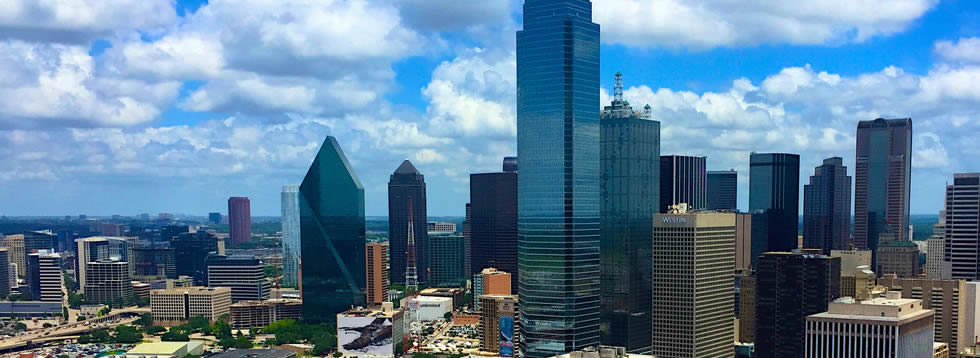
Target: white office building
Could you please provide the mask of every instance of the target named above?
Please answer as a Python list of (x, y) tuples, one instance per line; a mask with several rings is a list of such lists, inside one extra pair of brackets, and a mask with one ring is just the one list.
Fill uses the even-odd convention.
[(843, 298), (829, 304), (828, 312), (807, 316), (804, 358), (933, 358), (934, 312), (923, 308), (920, 299), (902, 299), (899, 292), (888, 292), (885, 298), (879, 298), (858, 302), (851, 298)]

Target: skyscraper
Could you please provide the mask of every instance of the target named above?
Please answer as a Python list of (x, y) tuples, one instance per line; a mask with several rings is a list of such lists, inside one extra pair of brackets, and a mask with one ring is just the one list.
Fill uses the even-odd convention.
[(755, 340), (757, 357), (765, 358), (786, 357), (799, 357), (804, 353), (805, 332), (804, 328), (807, 316), (827, 311), (828, 303), (838, 298), (840, 293), (840, 258), (820, 255), (771, 252), (763, 255), (759, 260), (756, 284), (756, 327)]
[(653, 215), (659, 209), (660, 151), (660, 123), (650, 119), (648, 105), (643, 112), (635, 111), (623, 97), (622, 75), (617, 72), (613, 103), (602, 111), (600, 125), (600, 194), (601, 216), (600, 228), (601, 278), (601, 338), (604, 345), (625, 347), (629, 352), (645, 353), (650, 351), (651, 303), (651, 259)]
[(231, 287), (231, 301), (236, 302), (246, 300), (261, 300), (269, 298), (271, 284), (264, 277), (264, 270), (261, 260), (253, 256), (242, 255), (236, 256), (212, 255), (208, 258), (207, 277), (208, 287)]
[(299, 192), (299, 185), (288, 185), (283, 187), (281, 195), (282, 250), (283, 266), (283, 285), (289, 287), (298, 287), (299, 260), (301, 256), (300, 237), (300, 218), (298, 198)]
[(388, 300), (389, 278), (389, 256), (387, 243), (372, 242), (366, 244), (366, 283), (367, 303), (370, 305), (380, 305)]
[(210, 224), (217, 225), (221, 223), (222, 219), (222, 214), (217, 212), (210, 212), (208, 216), (208, 221)]
[(822, 249), (825, 255), (829, 255), (832, 250), (843, 250), (847, 248), (850, 235), (851, 211), (851, 177), (847, 175), (847, 169), (843, 164), (843, 159), (839, 157), (824, 159), (823, 165), (815, 168), (814, 175), (810, 177), (810, 183), (804, 187), (804, 222), (803, 235), (805, 248)]
[(410, 161), (405, 160), (390, 177), (388, 185), (389, 235), (390, 250), (391, 278), (392, 283), (404, 284), (406, 279), (409, 218), (411, 218), (415, 245), (415, 262), (418, 282), (422, 283), (427, 282), (429, 262), (427, 231), (426, 187), (423, 175), (414, 167)]
[(247, 197), (233, 197), (228, 200), (230, 239), (232, 245), (237, 245), (251, 241), (251, 229), (250, 202)]
[(660, 180), (660, 212), (667, 212), (670, 206), (687, 202), (689, 209), (693, 210), (704, 209), (706, 206), (707, 184), (706, 157), (697, 157), (672, 155), (661, 157)]
[(768, 217), (769, 230), (768, 251), (791, 251), (798, 248), (799, 214), (799, 180), (800, 172), (799, 167), (800, 159), (799, 155), (779, 153), (752, 153), (750, 160), (750, 193), (749, 211), (754, 212), (764, 212)]
[(116, 256), (112, 258), (92, 260), (85, 263), (86, 269), (85, 281), (81, 283), (84, 287), (85, 297), (89, 302), (98, 303), (107, 303), (120, 304), (132, 300), (134, 293), (133, 293), (131, 277), (128, 270), (128, 262), (119, 260)]
[(41, 251), (29, 254), (27, 258), (27, 274), (26, 281), (30, 294), (31, 299), (35, 301), (56, 302), (61, 302), (63, 299), (63, 278), (61, 268), (61, 256), (55, 253), (51, 253), (46, 250), (39, 250)]
[(973, 280), (980, 279), (980, 198), (980, 173), (972, 173), (970, 174), (954, 174), (954, 184), (947, 186), (946, 194), (945, 229), (945, 261), (950, 268), (952, 279)]
[(942, 279), (947, 280), (952, 278), (951, 267), (950, 263), (945, 260), (945, 252), (946, 248), (945, 243), (945, 210), (939, 212), (939, 222), (933, 226), (933, 235), (927, 239), (927, 252), (926, 264), (924, 269), (924, 273), (928, 278), (937, 279)]
[[(898, 240), (906, 240), (910, 209), (909, 203), (910, 191), (912, 145), (912, 119), (898, 119), (888, 120), (879, 118), (873, 121), (860, 121), (857, 128), (855, 186), (854, 240), (857, 247), (877, 252), (879, 236), (886, 233)], [(877, 260), (873, 257), (873, 267)]]
[[(8, 296), (10, 292), (10, 288), (13, 283), (9, 282), (11, 276), (9, 271), (11, 267), (8, 258), (8, 249), (0, 247), (0, 299), (4, 299)], [(16, 277), (15, 273), (13, 277)]]
[[(930, 324), (933, 320), (934, 311), (925, 309), (920, 300), (896, 298), (897, 293), (889, 292), (885, 297), (858, 302), (853, 299), (841, 299), (829, 304), (828, 311), (812, 315), (806, 318), (806, 350), (795, 353), (792, 357), (818, 358), (839, 357), (883, 358), (888, 357), (901, 358), (924, 357), (948, 357), (934, 355), (933, 328)], [(951, 352), (956, 347), (950, 347)]]
[(738, 190), (737, 186), (738, 176), (736, 171), (734, 169), (726, 171), (707, 171), (707, 182), (706, 209), (711, 210), (737, 210), (737, 196)]
[(465, 244), (462, 236), (448, 232), (430, 232), (428, 238), (431, 253), (429, 286), (434, 287), (465, 287), (467, 275), (464, 271), (465, 265)]
[(202, 286), (207, 285), (207, 259), (209, 254), (218, 250), (217, 240), (214, 235), (204, 231), (198, 231), (195, 233), (182, 233), (172, 240), (171, 245), (174, 249), (175, 265), (176, 275), (180, 276), (184, 275), (193, 277), (195, 285)]
[[(493, 173), (471, 174), (470, 180), (469, 228), (470, 242), (470, 276), (478, 274), (485, 268), (494, 267), (512, 274), (512, 287), (516, 289), (518, 285), (518, 234), (517, 230), (518, 216), (518, 182), (517, 165), (512, 168), (505, 168), (504, 172)], [(464, 231), (467, 229), (464, 223)]]
[(519, 221), (518, 242), (520, 324), (523, 335), (521, 350), (528, 357), (547, 357), (599, 344), (599, 62), (599, 25), (591, 22), (593, 4), (588, 0), (527, 0), (524, 5), (524, 29), (517, 33), (517, 108), (519, 177), (518, 182)]
[(734, 357), (735, 310), (734, 287), (735, 260), (732, 254), (735, 246), (735, 213), (697, 213), (689, 214), (682, 211), (676, 214), (659, 214), (654, 217), (652, 241), (652, 354), (657, 357), (694, 358), (705, 357)]
[(299, 199), (301, 223), (301, 252), (308, 253), (306, 259), (301, 261), (302, 268), (301, 281), (304, 320), (334, 324), (337, 315), (352, 306), (362, 306), (366, 305), (365, 284), (365, 218), (364, 189), (337, 141), (334, 137), (327, 137), (320, 149), (300, 187)]

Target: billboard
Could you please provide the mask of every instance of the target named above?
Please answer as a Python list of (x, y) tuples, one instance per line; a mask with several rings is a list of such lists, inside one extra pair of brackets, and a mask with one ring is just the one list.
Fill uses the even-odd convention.
[(499, 330), (500, 332), (500, 348), (499, 355), (502, 357), (514, 357), (514, 316), (500, 316)]
[(337, 332), (338, 348), (342, 353), (376, 355), (394, 355), (392, 318), (383, 317), (347, 317), (339, 316), (337, 324)]

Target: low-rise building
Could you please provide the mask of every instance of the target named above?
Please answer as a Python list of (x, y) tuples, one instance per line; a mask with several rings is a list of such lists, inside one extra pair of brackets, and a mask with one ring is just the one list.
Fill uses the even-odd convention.
[(285, 349), (238, 349), (236, 350), (231, 350), (210, 356), (210, 358), (293, 358), (297, 356), (297, 353), (293, 351)]
[(601, 346), (597, 347), (594, 347), (555, 356), (551, 358), (656, 358), (650, 355), (633, 354), (627, 353), (625, 347), (618, 347)]
[(392, 303), (387, 302), (378, 308), (354, 308), (337, 315), (337, 341), (338, 351), (346, 355), (365, 356), (393, 356), (397, 346), (405, 340), (406, 329), (404, 325), (404, 311), (400, 309), (394, 309)]
[(207, 259), (207, 287), (231, 287), (232, 301), (253, 300), (261, 300), (269, 298), (269, 292), (272, 284), (264, 276), (264, 270), (261, 260), (253, 256), (237, 256), (213, 255)]
[(453, 302), (453, 307), (456, 308), (460, 307), (465, 304), (464, 300), (465, 294), (463, 290), (459, 288), (427, 288), (419, 291), (419, 296), (434, 297), (442, 297), (451, 298)]
[(147, 283), (143, 283), (138, 281), (133, 281), (131, 282), (133, 293), (136, 297), (143, 299), (144, 298), (148, 298), (150, 294), (151, 289), (151, 285)]
[(517, 309), (517, 300), (514, 296), (506, 295), (484, 295), (479, 297), (481, 307), (480, 322), (481, 352), (497, 353), (503, 357), (510, 357), (515, 355), (515, 321)]
[(201, 316), (213, 321), (217, 320), (222, 315), (229, 314), (231, 303), (231, 289), (226, 287), (207, 288), (203, 287), (183, 287), (171, 289), (155, 290), (151, 291), (150, 300), (151, 313), (154, 321), (166, 323), (183, 322), (192, 317)]
[(964, 349), (968, 343), (973, 343), (972, 338), (967, 338), (963, 336), (967, 331), (966, 326), (966, 282), (961, 280), (946, 280), (923, 278), (899, 278), (895, 275), (890, 274), (878, 279), (878, 284), (892, 291), (901, 292), (901, 298), (921, 299), (923, 308), (935, 311), (934, 342), (949, 344), (950, 357), (957, 357), (958, 351)]
[(399, 307), (405, 307), (409, 314), (413, 315), (412, 319), (422, 321), (434, 321), (445, 320), (445, 314), (453, 312), (453, 298), (443, 297), (419, 296), (417, 297), (408, 297), (403, 299), (400, 303)]
[(808, 316), (806, 323), (806, 337), (804, 353), (805, 358), (846, 357), (887, 358), (909, 358), (928, 357), (933, 354), (933, 327), (934, 311), (922, 308), (921, 300), (901, 298), (901, 294), (897, 292), (888, 292), (885, 297), (858, 302), (852, 298), (842, 298), (830, 303), (827, 312)]
[(144, 343), (138, 345), (126, 352), (125, 357), (128, 358), (182, 358), (189, 355), (199, 356), (203, 354), (204, 346), (204, 342), (191, 341), (193, 342), (166, 342)]
[(262, 301), (240, 301), (231, 305), (230, 310), (230, 318), (232, 327), (236, 329), (241, 329), (257, 327), (264, 327), (273, 322), (284, 319), (289, 319), (300, 320), (302, 317), (302, 302), (297, 300), (271, 299)]

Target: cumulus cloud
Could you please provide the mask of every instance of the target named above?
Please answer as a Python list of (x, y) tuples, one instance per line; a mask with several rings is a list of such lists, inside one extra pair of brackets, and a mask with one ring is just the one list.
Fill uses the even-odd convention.
[(750, 46), (775, 43), (814, 45), (864, 41), (875, 36), (886, 36), (903, 30), (937, 4), (939, 0), (899, 0), (883, 2), (872, 0), (806, 0), (794, 1), (772, 0), (757, 1), (699, 0), (690, 1), (672, 0), (606, 0), (594, 2), (595, 21), (603, 25), (603, 38), (604, 42), (624, 44), (629, 46), (704, 49), (719, 47)]
[(157, 31), (177, 21), (174, 0), (102, 0), (98, 1), (80, 0), (6, 0), (0, 8), (0, 38), (11, 38), (32, 41), (82, 44), (96, 38), (110, 35), (114, 33), (138, 30), (149, 31)]
[(980, 38), (971, 37), (969, 38), (961, 38), (955, 42), (949, 41), (940, 41), (935, 44), (934, 48), (934, 52), (945, 60), (954, 62), (975, 63), (980, 63)]
[(456, 58), (451, 62), (444, 62), (433, 71), (432, 81), (422, 90), (422, 94), (428, 98), (430, 104), (426, 113), (432, 118), (430, 127), (433, 131), (446, 135), (512, 137), (516, 136), (516, 117), (514, 105), (516, 98), (516, 61), (514, 53), (494, 54), (482, 49), (474, 49)]
[(471, 1), (447, 0), (399, 0), (393, 2), (400, 10), (409, 25), (415, 28), (433, 31), (457, 31), (470, 29), (480, 26), (497, 25), (507, 20), (514, 6), (521, 2), (517, 0)]

